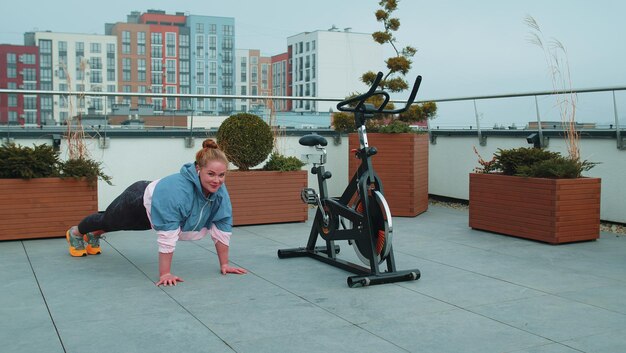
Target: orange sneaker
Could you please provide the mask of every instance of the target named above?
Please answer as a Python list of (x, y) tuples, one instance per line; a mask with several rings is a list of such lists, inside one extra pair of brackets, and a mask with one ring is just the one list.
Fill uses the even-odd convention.
[(66, 233), (66, 238), (69, 245), (69, 252), (71, 256), (78, 257), (86, 256), (87, 255), (82, 235), (75, 235), (74, 229), (77, 227), (71, 227)]
[(97, 255), (101, 253), (100, 242), (100, 236), (95, 234), (91, 232), (89, 232), (83, 236), (83, 240), (87, 243), (86, 248), (86, 253), (89, 255)]

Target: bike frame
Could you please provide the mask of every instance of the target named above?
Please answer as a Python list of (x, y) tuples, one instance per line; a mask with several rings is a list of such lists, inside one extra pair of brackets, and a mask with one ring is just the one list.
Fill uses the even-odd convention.
[[(399, 113), (407, 110), (414, 100), (421, 80), (418, 75), (406, 107), (395, 110), (383, 110), (389, 101), (389, 95), (383, 91), (375, 91), (382, 79), (383, 75), (380, 71), (367, 93), (339, 103), (336, 107), (342, 111), (354, 112), (355, 122), (359, 136), (360, 145), (355, 155), (362, 161), (340, 197), (329, 197), (326, 181), (332, 175), (324, 169), (325, 153), (326, 140), (320, 136), (310, 135), (301, 138), (301, 144), (314, 147), (324, 153), (319, 163), (314, 163), (311, 172), (317, 176), (319, 194), (315, 195), (314, 190), (306, 188), (303, 191), (303, 201), (318, 205), (306, 247), (278, 250), (278, 257), (283, 258), (307, 256), (357, 274), (348, 278), (348, 286), (378, 284), (414, 280), (420, 277), (420, 270), (397, 271), (391, 242), (384, 260), (387, 266), (386, 272), (382, 272), (379, 265), (383, 262), (378, 257), (375, 241), (379, 239), (374, 221), (380, 221), (384, 216), (386, 235), (391, 233), (391, 215), (383, 195), (383, 185), (373, 167), (372, 158), (377, 152), (376, 147), (369, 147), (365, 122), (373, 113)], [(359, 253), (365, 255), (369, 261), (369, 269), (336, 257), (340, 247), (334, 243), (340, 240), (355, 241)], [(383, 103), (377, 108), (364, 103), (368, 98), (379, 94), (384, 97)], [(379, 207), (383, 205), (385, 215), (378, 214), (378, 218), (372, 213), (371, 202), (377, 202)], [(325, 246), (315, 246), (319, 236), (326, 242)], [(362, 211), (357, 211), (357, 197), (363, 207)], [(341, 221), (345, 219), (352, 224), (349, 228)], [(345, 108), (350, 104), (355, 104), (355, 108)]]

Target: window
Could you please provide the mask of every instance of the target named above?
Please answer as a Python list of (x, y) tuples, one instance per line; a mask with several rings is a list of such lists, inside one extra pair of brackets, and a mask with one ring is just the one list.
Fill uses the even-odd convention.
[(171, 59), (167, 59), (169, 60), (166, 60), (166, 83), (171, 84), (175, 84), (176, 82), (177, 73), (176, 66), (176, 60)]
[(25, 123), (30, 124), (34, 124), (36, 123), (37, 113), (36, 111), (26, 111), (25, 114)]
[(102, 74), (100, 70), (92, 70), (90, 74), (90, 82), (93, 83), (102, 83)]
[(76, 42), (75, 44), (75, 48), (76, 56), (84, 56), (84, 43), (82, 42)]
[(116, 79), (115, 74), (116, 70), (116, 62), (114, 57), (107, 57), (107, 81), (115, 81)]
[(24, 109), (37, 109), (37, 97), (35, 96), (24, 96)]
[(266, 64), (262, 64), (261, 67), (261, 89), (263, 90), (267, 90), (268, 88), (268, 65)]
[(140, 82), (145, 82), (146, 80), (146, 59), (137, 59), (137, 76), (138, 74), (137, 80)]
[[(209, 101), (209, 110), (215, 111), (216, 109), (216, 105), (217, 101), (215, 98), (211, 98)], [(218, 94), (217, 93), (217, 89), (215, 88), (210, 88), (209, 93), (209, 94), (214, 95)]]
[(209, 36), (208, 40), (209, 42), (209, 51), (208, 58), (211, 59), (216, 59), (217, 55), (217, 37), (215, 36)]
[(152, 58), (162, 58), (162, 46), (158, 45), (154, 46), (152, 46), (151, 50), (151, 54)]
[(209, 24), (209, 32), (207, 33), (212, 34), (217, 34), (216, 26), (217, 28), (216, 24)]
[(223, 40), (222, 44), (222, 48), (225, 50), (229, 50), (233, 49), (233, 37), (224, 37)]
[(131, 41), (130, 32), (128, 31), (123, 31), (122, 34), (122, 53), (125, 54), (130, 54), (131, 52)]
[(146, 33), (144, 32), (137, 32), (137, 54), (140, 55), (145, 55), (146, 53)]
[(251, 83), (257, 83), (258, 81), (258, 66), (252, 66), (251, 69)]
[(223, 34), (226, 36), (233, 36), (234, 34), (234, 27), (229, 25), (224, 25), (223, 28)]
[(197, 35), (196, 36), (196, 57), (199, 58), (204, 58), (204, 35), (200, 34), (199, 34)]
[[(197, 104), (197, 109), (201, 111), (204, 110), (204, 99), (202, 98), (197, 98), (196, 102)], [(204, 95), (205, 94), (204, 87), (196, 87), (196, 94), (200, 95)]]
[(182, 47), (189, 47), (189, 35), (184, 34), (180, 34), (179, 37), (179, 46)]
[(151, 83), (154, 85), (160, 85), (163, 83), (162, 72), (152, 72), (151, 77)]
[[(176, 109), (176, 98), (174, 97), (167, 97), (166, 104), (166, 108), (169, 109)], [(172, 86), (168, 86), (167, 88), (166, 86), (166, 93), (171, 94), (175, 94), (176, 92), (176, 87)]]
[(7, 58), (6, 77), (9, 78), (15, 78), (17, 77), (16, 54), (12, 53), (7, 53)]
[(217, 63), (213, 61), (209, 63), (209, 84), (212, 85), (216, 85), (217, 83)]
[(152, 45), (162, 45), (162, 34), (160, 33), (151, 33), (151, 41)]
[(242, 57), (241, 60), (240, 69), (241, 73), (241, 77), (240, 79), (242, 83), (248, 82), (247, 81), (247, 59), (246, 57)]
[[(146, 86), (140, 85), (142, 86), (138, 86), (138, 93), (147, 93), (147, 89)], [(139, 97), (138, 98), (138, 104), (146, 104), (147, 102), (147, 98), (143, 96)]]
[(189, 74), (187, 73), (181, 73), (179, 76), (180, 85), (182, 86), (191, 84), (190, 83), (189, 78)]
[(183, 73), (189, 73), (190, 71), (189, 67), (190, 63), (187, 61), (180, 61), (179, 66), (180, 64), (180, 72)]
[(196, 64), (196, 84), (200, 85), (204, 85), (205, 84), (204, 71), (203, 61), (198, 61)]
[(53, 67), (52, 66), (52, 59), (51, 55), (42, 55), (40, 58), (40, 67), (49, 68)]
[(9, 94), (8, 97), (8, 106), (11, 107), (17, 107), (18, 99), (17, 100), (17, 95), (13, 94)]
[(126, 82), (131, 81), (131, 59), (129, 58), (123, 58), (122, 61), (122, 81)]
[(42, 54), (51, 54), (52, 52), (52, 44), (51, 40), (40, 40), (39, 43), (39, 53)]
[(93, 71), (94, 69), (98, 70), (101, 70), (102, 68), (102, 59), (99, 57), (91, 57), (90, 60), (90, 67)]
[(151, 62), (151, 71), (155, 72), (156, 71), (162, 72), (163, 71), (162, 66), (162, 61), (159, 59), (152, 59)]
[(31, 65), (35, 65), (36, 63), (36, 56), (33, 54), (24, 54), (20, 56), (20, 60), (25, 64)]
[(24, 76), (23, 80), (26, 81), (37, 81), (37, 74), (36, 69), (32, 68), (26, 68), (22, 70), (24, 74)]
[(101, 44), (99, 43), (90, 43), (90, 49), (91, 53), (101, 53)]
[(204, 24), (202, 23), (197, 23), (196, 26), (196, 32), (198, 32), (203, 33), (204, 31)]
[(171, 32), (167, 32), (169, 33), (166, 33), (166, 56), (169, 57), (175, 57), (176, 55), (176, 33)]

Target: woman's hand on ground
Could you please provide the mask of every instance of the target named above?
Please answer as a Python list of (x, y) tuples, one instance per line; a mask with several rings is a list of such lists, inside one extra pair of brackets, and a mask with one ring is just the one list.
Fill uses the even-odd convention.
[(156, 286), (164, 285), (165, 286), (176, 286), (177, 282), (183, 282), (185, 281), (181, 278), (170, 273), (166, 273), (166, 274), (160, 276), (160, 280), (156, 283)]
[(245, 269), (236, 267), (232, 267), (228, 265), (222, 265), (221, 268), (221, 272), (224, 276), (225, 275), (229, 273), (236, 274), (245, 274), (248, 272)]

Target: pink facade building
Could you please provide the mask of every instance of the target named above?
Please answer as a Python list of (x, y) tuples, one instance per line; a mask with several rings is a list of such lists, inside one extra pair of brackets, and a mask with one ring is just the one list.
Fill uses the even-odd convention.
[[(2, 44), (0, 47), (0, 88), (35, 90), (39, 89), (39, 52), (38, 47), (17, 45)], [(19, 94), (12, 93), (0, 95), (0, 124), (41, 124), (41, 116), (39, 112), (39, 100), (37, 95), (27, 94)]]

